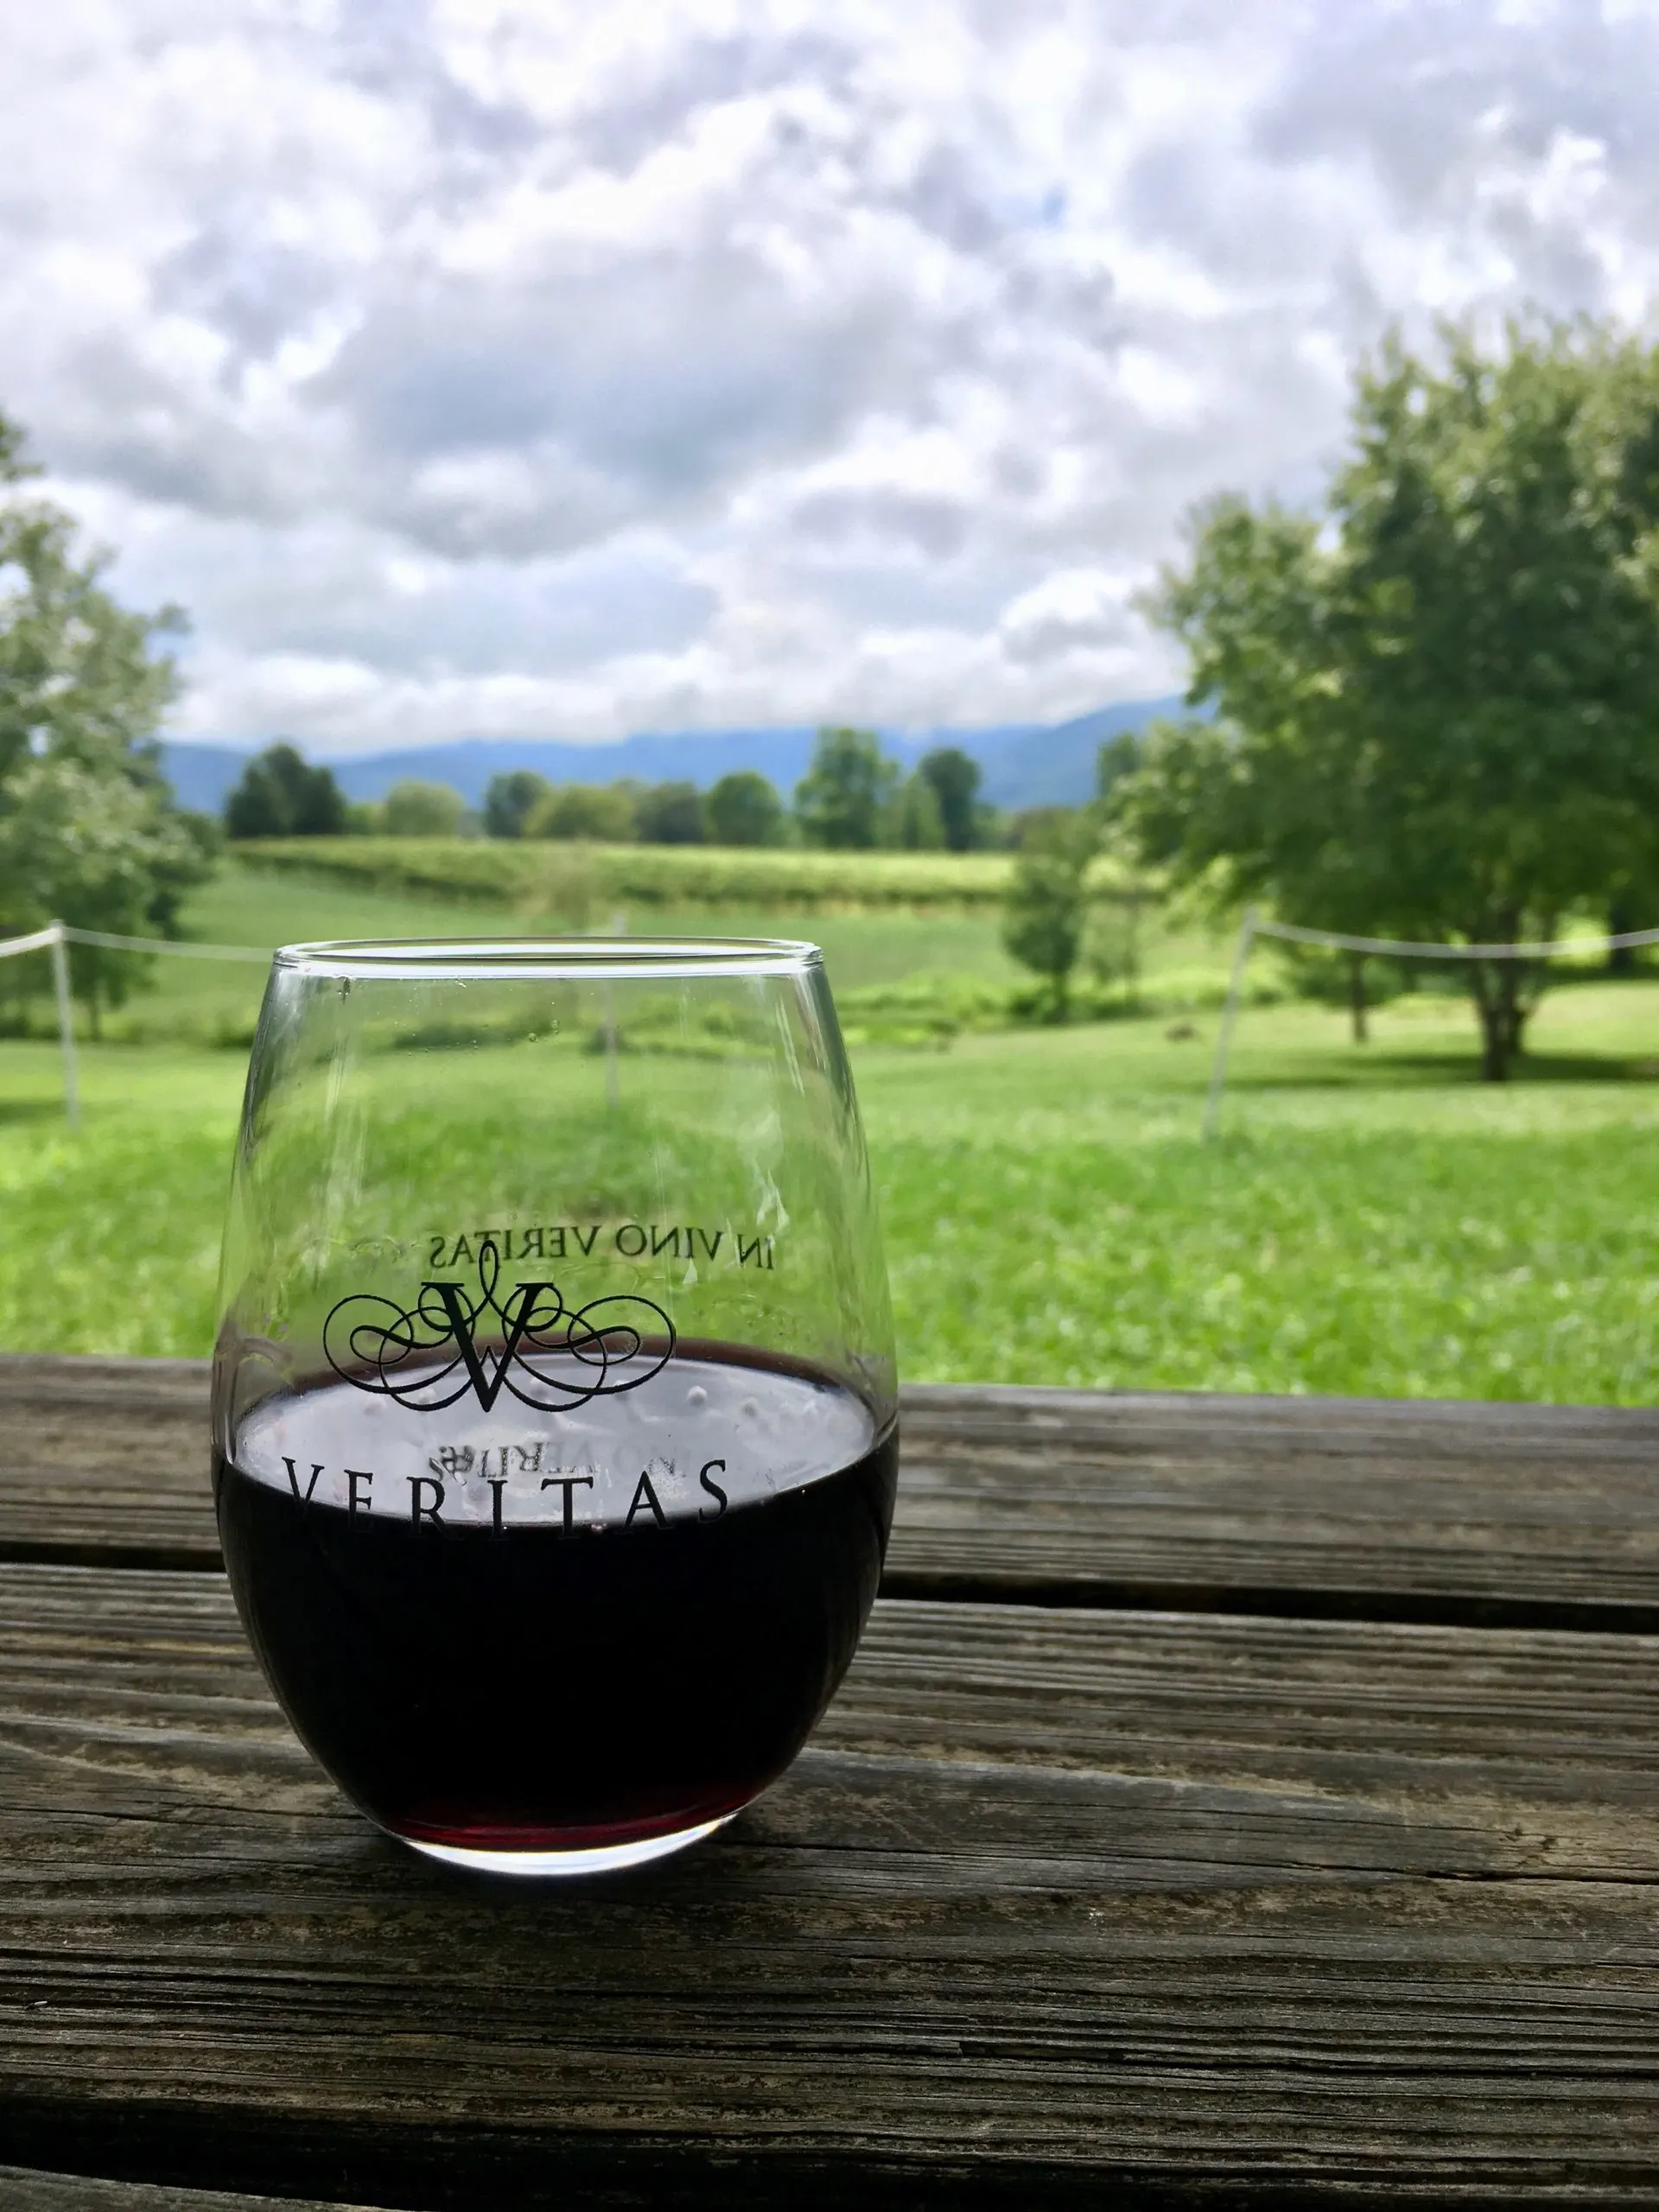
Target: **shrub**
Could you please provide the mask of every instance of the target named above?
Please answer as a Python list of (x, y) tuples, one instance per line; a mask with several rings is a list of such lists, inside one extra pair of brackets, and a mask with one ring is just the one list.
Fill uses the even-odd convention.
[(618, 784), (601, 786), (572, 784), (554, 787), (529, 817), (525, 833), (531, 837), (627, 843), (635, 838), (635, 798), (630, 791)]
[(703, 799), (690, 782), (671, 782), (648, 787), (640, 792), (635, 804), (636, 831), (640, 842), (662, 845), (696, 845), (706, 842), (707, 830)]
[(518, 839), (526, 835), (526, 824), (537, 808), (550, 793), (552, 787), (545, 778), (533, 770), (523, 769), (495, 775), (486, 791), (483, 815), (486, 834), (493, 838)]
[(448, 836), (459, 834), (467, 816), (466, 803), (459, 792), (444, 784), (405, 779), (394, 785), (381, 804), (378, 827), (385, 835), (401, 836)]
[(714, 843), (730, 848), (768, 848), (784, 844), (787, 833), (787, 819), (782, 800), (772, 782), (757, 770), (740, 770), (723, 776), (713, 785), (705, 805)]

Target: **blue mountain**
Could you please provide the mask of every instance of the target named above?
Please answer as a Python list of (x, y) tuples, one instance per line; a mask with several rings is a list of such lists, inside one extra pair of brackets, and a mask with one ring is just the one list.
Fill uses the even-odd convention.
[[(584, 745), (543, 739), (474, 739), (328, 760), (348, 798), (379, 799), (399, 779), (416, 779), (448, 784), (476, 807), (493, 775), (531, 768), (554, 782), (603, 783), (626, 777), (647, 783), (687, 779), (705, 789), (732, 770), (757, 768), (786, 796), (805, 771), (816, 740), (817, 725), (637, 734), (615, 742)], [(1093, 794), (1096, 750), (1103, 740), (1182, 709), (1177, 697), (1121, 702), (1057, 725), (1027, 723), (881, 734), (889, 752), (908, 766), (935, 745), (957, 745), (980, 761), (984, 772), (983, 797), (1006, 808), (1081, 803)], [(170, 742), (162, 747), (162, 765), (182, 805), (217, 814), (255, 747)]]

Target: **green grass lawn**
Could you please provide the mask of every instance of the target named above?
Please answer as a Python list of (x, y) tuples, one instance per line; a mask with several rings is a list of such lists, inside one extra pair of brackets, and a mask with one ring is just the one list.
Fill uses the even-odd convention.
[[(1241, 1022), (1220, 1141), (1198, 1136), (1214, 1015), (961, 1037), (944, 1052), (862, 1047), (855, 1057), (883, 1205), (904, 1373), (911, 1378), (1652, 1402), (1659, 1319), (1659, 982), (1564, 988), (1544, 1002), (1521, 1080), (1500, 1088), (1476, 1083), (1471, 1019), (1453, 998), (1407, 998), (1377, 1015), (1372, 1046), (1353, 1048), (1339, 1014), (1300, 1004), (1250, 1010)], [(217, 1239), (242, 1076), (240, 1057), (229, 1050), (110, 1045), (84, 1054), (85, 1126), (73, 1139), (63, 1128), (56, 1055), (44, 1042), (0, 1044), (0, 1346), (194, 1354), (209, 1346)], [(272, 936), (389, 929), (385, 900), (359, 919), (308, 906), (295, 927), (271, 908)], [(856, 939), (831, 961), (853, 973)]]
[[(808, 937), (823, 948), (836, 987), (844, 992), (889, 986), (921, 975), (1007, 986), (1020, 976), (1003, 950), (996, 916), (924, 910), (800, 916), (736, 907), (712, 913), (692, 909), (620, 912), (624, 925), (635, 934)], [(535, 931), (534, 917), (467, 904), (379, 893), (325, 880), (270, 874), (231, 863), (191, 899), (183, 917), (184, 934), (200, 943), (269, 948), (307, 939), (372, 937), (427, 938)], [(153, 987), (139, 992), (104, 1025), (112, 1041), (162, 1046), (217, 1046), (241, 1053), (251, 1036), (265, 979), (263, 966), (164, 956), (154, 963)], [(49, 1003), (41, 999), (34, 1008), (34, 1026), (44, 1036), (51, 1018)], [(1182, 938), (1181, 957), (1208, 941)]]
[[(863, 1039), (908, 1042), (966, 1027), (1002, 1025), (1008, 994), (1032, 983), (1004, 951), (997, 914), (931, 907), (804, 914), (741, 906), (639, 908), (620, 906), (596, 912), (595, 925), (611, 926), (614, 915), (632, 935), (805, 936), (823, 947), (849, 1033)], [(296, 940), (363, 937), (444, 937), (533, 932), (550, 925), (525, 911), (370, 890), (350, 881), (258, 869), (229, 861), (189, 902), (182, 918), (183, 935), (197, 943), (268, 949)], [(264, 980), (263, 965), (168, 956), (153, 962), (149, 985), (103, 1021), (110, 1041), (170, 1047), (208, 1046), (242, 1054), (251, 1039)], [(1224, 987), (1231, 937), (1147, 914), (1138, 933), (1143, 984), (1149, 1002), (1168, 1007), (1217, 1002)], [(30, 1008), (35, 1033), (46, 1037), (53, 1021), (44, 955), (34, 955), (41, 993)], [(1255, 983), (1271, 990), (1278, 971), (1275, 952), (1264, 945), (1252, 963)]]

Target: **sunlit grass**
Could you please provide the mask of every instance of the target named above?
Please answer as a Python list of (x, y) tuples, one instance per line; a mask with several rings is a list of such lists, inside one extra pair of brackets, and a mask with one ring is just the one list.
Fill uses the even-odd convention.
[[(1457, 1000), (1404, 1001), (1377, 1016), (1373, 1045), (1354, 1048), (1338, 1014), (1300, 1005), (1249, 1012), (1240, 1023), (1220, 1141), (1206, 1147), (1198, 1133), (1215, 1021), (1135, 1020), (963, 1039), (944, 1053), (865, 1049), (855, 1057), (881, 1196), (905, 1375), (925, 1378), (1651, 1402), (1659, 1298), (1659, 984), (1576, 986), (1546, 1001), (1521, 1081), (1505, 1087), (1475, 1082), (1471, 1024)], [(200, 1353), (209, 1344), (217, 1241), (242, 1078), (233, 1053), (108, 1047), (83, 1054), (84, 1128), (73, 1139), (63, 1131), (55, 1054), (43, 1044), (0, 1046), (0, 1343), (10, 1348)]]

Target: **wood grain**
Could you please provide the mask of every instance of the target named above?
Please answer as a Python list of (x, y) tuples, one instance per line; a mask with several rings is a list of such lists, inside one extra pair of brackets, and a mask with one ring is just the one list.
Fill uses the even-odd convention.
[[(1659, 1630), (1659, 1414), (1626, 1409), (1170, 1395), (918, 1387), (904, 1393), (901, 1497), (886, 1586), (893, 1595), (1605, 1630)], [(207, 1568), (218, 1560), (206, 1471), (206, 1363), (11, 1357), (0, 1357), (0, 1558)]]
[(528, 1891), (429, 1868), (351, 1815), (285, 1729), (249, 1659), (222, 1583), (213, 1575), (12, 1566), (0, 1577), (0, 2143), (33, 2165), (414, 2205), (1093, 2202), (1652, 2202), (1659, 2155), (1659, 1825), (1654, 1815), (1659, 1641), (1644, 1637), (885, 1604), (819, 1738), (776, 1790), (698, 1854), (619, 1881)]
[(371, 2208), (322, 2204), (321, 2201), (224, 2193), (58, 2174), (0, 2164), (0, 2212), (372, 2212)]

